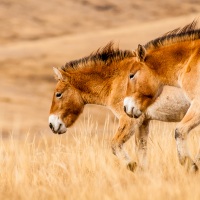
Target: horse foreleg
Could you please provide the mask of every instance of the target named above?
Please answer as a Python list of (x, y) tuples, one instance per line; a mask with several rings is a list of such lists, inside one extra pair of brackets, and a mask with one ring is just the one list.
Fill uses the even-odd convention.
[(198, 125), (200, 124), (200, 106), (198, 101), (193, 101), (191, 104), (191, 105), (186, 114), (182, 120), (178, 125), (175, 131), (175, 137), (176, 141), (179, 160), (181, 164), (186, 166), (188, 170), (193, 171), (197, 171), (198, 169), (197, 165), (195, 163), (190, 156), (189, 153), (187, 145), (187, 137), (189, 132)]
[(123, 146), (126, 141), (133, 135), (135, 131), (134, 128), (137, 127), (136, 123), (134, 127), (134, 122), (135, 120), (130, 118), (126, 116), (124, 116), (120, 118), (119, 122), (119, 126), (117, 131), (112, 140), (112, 143), (111, 143), (113, 154), (115, 155), (124, 162), (127, 167), (132, 171), (134, 171), (137, 165), (136, 166), (136, 162), (131, 162), (131, 161), (128, 154), (127, 153), (124, 149)]
[(135, 134), (136, 152), (136, 154), (138, 161), (138, 166), (142, 169), (143, 169), (147, 167), (147, 142), (149, 130), (149, 121), (145, 121), (139, 128), (139, 132), (138, 130)]

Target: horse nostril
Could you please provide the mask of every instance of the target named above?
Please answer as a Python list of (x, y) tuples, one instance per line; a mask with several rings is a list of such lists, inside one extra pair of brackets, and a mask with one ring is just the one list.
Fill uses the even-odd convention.
[(126, 112), (126, 106), (124, 106), (124, 112)]
[(50, 129), (53, 129), (53, 126), (50, 122), (49, 125)]

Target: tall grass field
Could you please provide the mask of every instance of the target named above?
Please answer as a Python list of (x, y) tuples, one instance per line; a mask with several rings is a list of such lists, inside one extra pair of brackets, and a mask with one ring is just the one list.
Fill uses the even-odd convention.
[[(28, 200), (59, 200), (63, 199), (72, 200), (107, 200), (111, 199), (122, 200), (130, 199), (137, 200), (157, 200), (172, 199), (181, 200), (185, 199), (200, 200), (200, 171), (196, 174), (190, 174), (180, 165), (178, 161), (173, 129), (174, 130), (175, 124), (159, 122), (151, 122), (148, 144), (148, 168), (145, 170), (136, 170), (134, 173), (127, 170), (125, 166), (112, 154), (110, 146), (111, 139), (117, 128), (117, 119), (113, 124), (109, 117), (105, 119), (105, 123), (104, 127), (98, 127), (98, 122), (95, 122), (91, 117), (87, 117), (84, 121), (72, 128), (66, 133), (62, 135), (47, 134), (42, 132), (36, 133), (26, 133), (21, 135), (13, 130), (7, 137), (1, 137), (0, 142), (0, 200), (7, 200), (17, 199)], [(189, 146), (193, 159), (199, 150), (199, 139), (198, 130), (191, 132), (189, 139)], [(125, 145), (132, 159), (136, 161), (134, 135)]]

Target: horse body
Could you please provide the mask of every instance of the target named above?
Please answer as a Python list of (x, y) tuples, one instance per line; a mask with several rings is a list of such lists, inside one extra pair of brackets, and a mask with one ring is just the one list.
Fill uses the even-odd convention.
[[(148, 43), (143, 48), (140, 44), (136, 52), (137, 57), (133, 63), (131, 71), (131, 79), (128, 84), (127, 91), (127, 97), (124, 101), (124, 106), (127, 107), (127, 114), (139, 117), (138, 113), (145, 112), (150, 105), (152, 105), (162, 92), (163, 86), (167, 85), (181, 88), (188, 102), (190, 102), (190, 107), (177, 127), (175, 131), (175, 135), (180, 163), (187, 165), (188, 168), (194, 171), (198, 169), (197, 165), (190, 157), (187, 147), (187, 136), (190, 131), (200, 123), (200, 30), (195, 30), (196, 22), (194, 22), (181, 29), (176, 30), (161, 38), (159, 38)], [(197, 164), (199, 163), (199, 155), (198, 157)]]
[[(119, 120), (119, 127), (112, 140), (111, 146), (114, 154), (121, 158), (132, 171), (136, 163), (130, 161), (128, 154), (123, 149), (123, 145), (135, 132), (136, 142), (136, 151), (140, 167), (146, 162), (146, 156), (149, 121), (153, 119), (165, 121), (180, 121), (186, 112), (190, 104), (184, 96), (180, 89), (166, 86), (161, 94), (154, 104), (151, 105), (145, 114), (138, 119), (130, 118), (126, 115), (123, 109), (123, 99), (125, 98), (128, 79), (127, 78), (135, 55), (130, 51), (121, 51), (112, 47), (112, 44), (108, 44), (105, 48), (95, 53), (88, 57), (78, 60), (70, 62), (60, 69), (54, 68), (55, 73), (58, 81), (54, 92), (49, 119), (49, 125), (53, 132), (60, 134), (66, 132), (67, 128), (71, 126), (81, 113), (85, 104), (96, 104), (108, 107), (116, 116)], [(180, 96), (182, 96), (183, 101), (180, 101)], [(172, 99), (171, 94), (174, 94)]]
[(150, 120), (157, 120), (167, 122), (179, 122), (183, 118), (187, 111), (190, 105), (190, 103), (184, 95), (181, 89), (172, 87), (170, 86), (164, 86), (162, 92), (159, 97), (155, 100), (153, 104), (150, 105), (147, 109), (145, 113), (146, 118)]

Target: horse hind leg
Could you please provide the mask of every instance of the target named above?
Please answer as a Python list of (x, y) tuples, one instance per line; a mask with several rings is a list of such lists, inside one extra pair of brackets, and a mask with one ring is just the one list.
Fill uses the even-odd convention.
[(175, 137), (177, 146), (177, 150), (180, 164), (186, 167), (188, 171), (194, 172), (198, 171), (198, 168), (196, 164), (192, 159), (189, 154), (187, 144), (187, 133), (180, 132), (179, 129), (176, 129), (175, 132)]
[(198, 102), (199, 101), (193, 101), (191, 104), (191, 105), (186, 114), (182, 120), (178, 125), (175, 131), (175, 137), (177, 146), (177, 150), (180, 164), (186, 166), (187, 170), (195, 172), (198, 171), (198, 168), (196, 164), (192, 159), (190, 156), (188, 149), (187, 142), (188, 133), (194, 128), (198, 125), (200, 124), (200, 106)]

